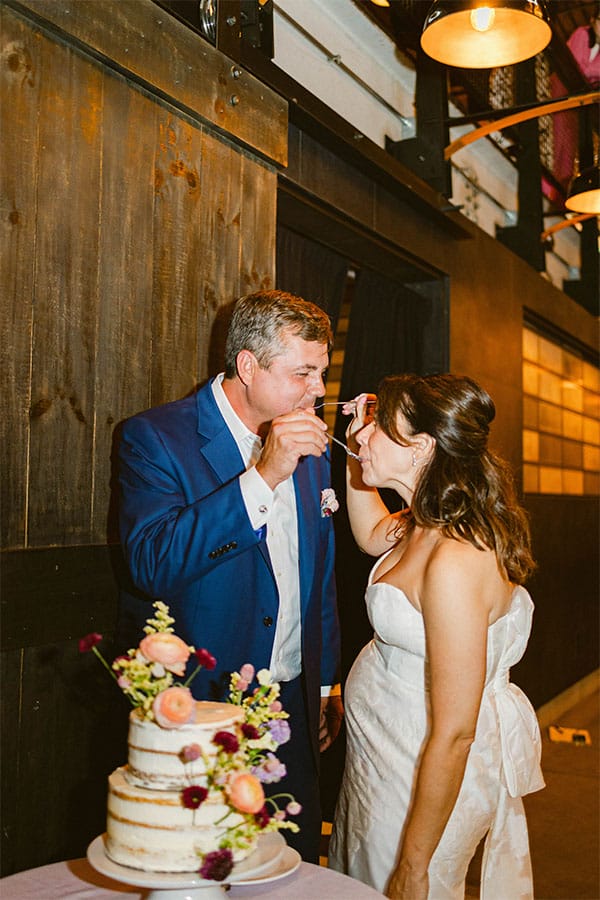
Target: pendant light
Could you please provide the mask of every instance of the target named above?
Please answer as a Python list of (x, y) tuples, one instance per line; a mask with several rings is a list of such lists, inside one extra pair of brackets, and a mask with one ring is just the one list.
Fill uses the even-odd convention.
[(580, 174), (574, 178), (569, 189), (568, 195), (565, 205), (569, 210), (582, 213), (588, 213), (600, 215), (600, 171), (597, 165), (586, 169)]
[(422, 48), (433, 59), (450, 66), (474, 69), (508, 66), (536, 55), (546, 47), (552, 35), (543, 6), (543, 0), (435, 0), (425, 20), (421, 41)]

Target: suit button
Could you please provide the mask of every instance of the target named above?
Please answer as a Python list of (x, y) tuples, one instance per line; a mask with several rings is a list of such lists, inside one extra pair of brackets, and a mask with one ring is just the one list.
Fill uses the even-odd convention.
[(267, 627), (271, 627), (273, 623), (273, 620), (271, 616), (265, 616), (263, 619), (263, 624)]

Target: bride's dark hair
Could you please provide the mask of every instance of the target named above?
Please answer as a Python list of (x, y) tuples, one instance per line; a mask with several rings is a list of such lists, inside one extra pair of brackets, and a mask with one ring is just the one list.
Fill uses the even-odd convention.
[[(410, 514), (400, 527), (404, 529), (412, 523), (424, 527), (436, 527), (447, 537), (466, 540), (478, 548), (486, 547), (493, 550), (511, 582), (522, 584), (536, 567), (531, 555), (529, 526), (526, 513), (517, 501), (511, 472), (507, 464), (488, 449), (489, 426), (495, 415), (495, 406), (489, 395), (470, 378), (448, 374), (423, 376), (404, 374), (383, 379), (377, 395), (376, 422), (392, 440), (403, 445), (411, 444), (411, 437), (419, 433), (426, 433), (435, 439), (434, 453), (424, 468), (412, 499)], [(411, 432), (405, 435), (398, 432), (397, 412), (403, 413)]]

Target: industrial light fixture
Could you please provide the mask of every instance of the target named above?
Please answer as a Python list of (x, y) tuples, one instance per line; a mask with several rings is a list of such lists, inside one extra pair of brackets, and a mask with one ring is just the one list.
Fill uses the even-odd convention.
[(587, 213), (600, 215), (600, 171), (597, 165), (586, 169), (572, 180), (565, 205), (570, 210), (581, 213)]
[(389, 0), (371, 0), (372, 3), (377, 6), (382, 7), (390, 7), (390, 3)]
[(543, 5), (544, 0), (434, 0), (425, 20), (421, 40), (422, 49), (433, 59), (450, 66), (474, 69), (508, 66), (532, 57), (541, 52), (550, 41), (552, 34)]

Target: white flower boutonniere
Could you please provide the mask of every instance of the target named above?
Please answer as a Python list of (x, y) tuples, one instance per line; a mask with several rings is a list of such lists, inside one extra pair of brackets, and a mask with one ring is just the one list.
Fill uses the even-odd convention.
[(335, 492), (332, 488), (326, 488), (321, 493), (321, 517), (329, 517), (339, 509), (339, 503), (336, 497)]

